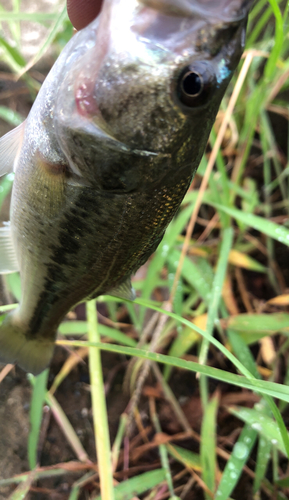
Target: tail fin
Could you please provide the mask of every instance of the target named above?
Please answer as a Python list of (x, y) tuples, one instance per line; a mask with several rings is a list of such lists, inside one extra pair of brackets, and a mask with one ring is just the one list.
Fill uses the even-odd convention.
[(50, 339), (40, 338), (34, 339), (28, 336), (24, 328), (20, 326), (13, 321), (14, 312), (13, 312), (5, 316), (0, 326), (0, 361), (4, 363), (16, 363), (26, 371), (36, 375), (43, 371), (48, 365), (52, 357), (54, 348), (54, 343), (50, 337)]

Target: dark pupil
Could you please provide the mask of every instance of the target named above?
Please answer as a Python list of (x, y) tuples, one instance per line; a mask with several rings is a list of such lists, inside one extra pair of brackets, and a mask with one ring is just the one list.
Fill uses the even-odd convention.
[(200, 77), (197, 73), (193, 72), (186, 74), (183, 80), (182, 85), (183, 89), (186, 94), (191, 96), (195, 96), (199, 94), (202, 88), (202, 82)]

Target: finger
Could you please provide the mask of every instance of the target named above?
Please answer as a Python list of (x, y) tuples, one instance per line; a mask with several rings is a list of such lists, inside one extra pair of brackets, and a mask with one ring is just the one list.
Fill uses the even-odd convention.
[(102, 4), (102, 0), (67, 0), (67, 7), (68, 15), (73, 25), (77, 30), (81, 29), (91, 22), (99, 14)]

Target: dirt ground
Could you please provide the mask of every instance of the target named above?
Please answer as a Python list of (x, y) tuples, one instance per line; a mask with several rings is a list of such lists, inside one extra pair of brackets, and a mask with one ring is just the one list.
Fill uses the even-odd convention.
[[(27, 458), (27, 440), (29, 429), (29, 410), (31, 390), (25, 373), (17, 367), (9, 373), (0, 385), (0, 461), (1, 479), (9, 478), (29, 470)], [(178, 437), (183, 430), (171, 407), (166, 401), (161, 389), (153, 378), (148, 378), (143, 391), (143, 396), (139, 406), (142, 421), (150, 445), (146, 447), (136, 427), (132, 433), (128, 476), (162, 466), (161, 465), (157, 446), (151, 446), (155, 439), (155, 433), (151, 428), (147, 397), (153, 395), (156, 399), (159, 418), (163, 432), (169, 436), (176, 436), (176, 444), (198, 453), (200, 448), (197, 440), (184, 435), (181, 441)], [(85, 362), (78, 365), (57, 389), (56, 397), (76, 432), (92, 463), (96, 460), (90, 397), (88, 368)], [(104, 380), (106, 384), (108, 413), (111, 442), (115, 439), (120, 416), (125, 411), (130, 397), (123, 391), (123, 381), (128, 362), (121, 357), (106, 352), (102, 357), (103, 361)], [(39, 463), (43, 467), (64, 463), (78, 463), (74, 452), (68, 443), (57, 422), (47, 406), (45, 410), (41, 429), (40, 446), (38, 453)], [(241, 430), (241, 422), (228, 414), (223, 405), (244, 403), (249, 407), (259, 400), (257, 396), (246, 391), (234, 390), (229, 386), (212, 381), (210, 385), (210, 391), (218, 390), (221, 395), (221, 407), (218, 418), (218, 426), (219, 444), (230, 451), (235, 440)], [(182, 406), (185, 416), (195, 432), (199, 434), (202, 415), (198, 386), (193, 375), (182, 371), (175, 371), (170, 385)], [(85, 471), (76, 468), (71, 472), (38, 481), (32, 488), (28, 500), (67, 500), (73, 483), (84, 475)], [(246, 473), (242, 478), (232, 497), (237, 500), (253, 500), (252, 481)], [(65, 351), (57, 347), (49, 375), (49, 386), (61, 367), (66, 356)], [(96, 479), (87, 483), (80, 496), (79, 500), (87, 500), (90, 494), (97, 489), (98, 483)], [(196, 486), (186, 495), (186, 500), (203, 500), (203, 491)], [(5, 488), (0, 488), (0, 499), (6, 500), (16, 486), (10, 486)], [(119, 481), (124, 478), (122, 455), (116, 477)], [(177, 475), (181, 469), (176, 462), (172, 462), (172, 475)], [(247, 465), (252, 466), (254, 462), (254, 453)], [(221, 458), (219, 462), (220, 468), (226, 464)], [(270, 498), (263, 493), (261, 499), (266, 500)]]

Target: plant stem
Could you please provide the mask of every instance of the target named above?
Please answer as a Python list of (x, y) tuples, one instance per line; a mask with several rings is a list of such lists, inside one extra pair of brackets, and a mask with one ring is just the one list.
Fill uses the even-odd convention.
[[(92, 405), (95, 436), (98, 461), (98, 467), (100, 479), (101, 493), (102, 500), (114, 500), (114, 494), (112, 472), (110, 443), (107, 416), (105, 396), (103, 381), (101, 361), (100, 349), (96, 347), (89, 347), (89, 363), (91, 390)], [(88, 338), (90, 342), (100, 342), (100, 335), (97, 326), (97, 321), (96, 300), (92, 300), (87, 303), (86, 307), (88, 324)]]

